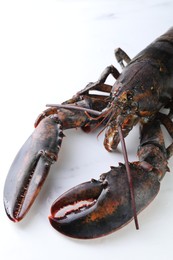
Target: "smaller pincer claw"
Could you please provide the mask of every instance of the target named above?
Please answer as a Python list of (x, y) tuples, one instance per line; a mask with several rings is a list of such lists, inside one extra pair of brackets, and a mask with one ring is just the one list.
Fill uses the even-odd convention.
[[(53, 204), (51, 208), (51, 214), (49, 218), (51, 224), (55, 229), (63, 234), (73, 238), (88, 239), (100, 237), (111, 233), (129, 223), (134, 218), (131, 200), (129, 186), (126, 174), (126, 167), (122, 164), (118, 167), (111, 167), (110, 171), (101, 175), (100, 180), (93, 180), (81, 184), (71, 189), (58, 198)], [(160, 184), (156, 176), (154, 175), (150, 174), (138, 164), (134, 163), (130, 165), (133, 181), (135, 198), (137, 213), (138, 213), (150, 203), (157, 194), (159, 190)]]
[(38, 125), (31, 136), (27, 140), (21, 148), (15, 158), (11, 166), (8, 174), (6, 180), (4, 188), (4, 205), (7, 215), (12, 221), (17, 222), (21, 220), (26, 214), (30, 208), (39, 192), (49, 172), (51, 164), (57, 160), (57, 156), (60, 148), (63, 135), (60, 123), (56, 117), (52, 115), (43, 119)]

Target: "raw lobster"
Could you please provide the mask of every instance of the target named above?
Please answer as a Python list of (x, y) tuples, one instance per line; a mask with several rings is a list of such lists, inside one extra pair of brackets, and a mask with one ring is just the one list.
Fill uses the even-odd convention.
[[(69, 100), (60, 105), (50, 105), (37, 119), (35, 125), (36, 129), (21, 148), (13, 162), (6, 179), (4, 191), (4, 202), (6, 213), (11, 220), (17, 222), (21, 220), (29, 210), (44, 182), (51, 166), (57, 159), (65, 129), (80, 127), (87, 133), (101, 125), (105, 132), (104, 146), (109, 151), (116, 150), (117, 146), (121, 140), (125, 160), (125, 164), (120, 163), (118, 167), (111, 167), (110, 171), (101, 175), (99, 180), (93, 180), (79, 185), (66, 192), (53, 203), (51, 210), (50, 222), (54, 228), (66, 235), (77, 238), (94, 238), (108, 234), (120, 228), (135, 218), (136, 229), (138, 226), (137, 215), (152, 201), (159, 191), (160, 181), (169, 169), (167, 163), (173, 152), (173, 142), (166, 149), (160, 125), (164, 125), (171, 137), (173, 137), (173, 124), (171, 120), (173, 112), (173, 105), (172, 101), (173, 93), (173, 27), (157, 39), (131, 60), (128, 55), (119, 48), (115, 50), (115, 55), (123, 70), (121, 74), (112, 65), (106, 68), (97, 82), (89, 84)], [(127, 157), (124, 140), (136, 123), (140, 123), (140, 144), (137, 153), (140, 161), (130, 163)], [(104, 83), (110, 73), (116, 80), (113, 86)], [(92, 90), (96, 90), (100, 93), (94, 94)], [(161, 112), (162, 108), (166, 108), (166, 112)]]

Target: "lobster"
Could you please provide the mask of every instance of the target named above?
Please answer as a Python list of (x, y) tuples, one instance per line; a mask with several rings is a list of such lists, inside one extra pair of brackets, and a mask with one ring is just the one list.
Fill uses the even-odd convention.
[[(173, 104), (172, 100), (173, 94), (173, 27), (172, 27), (132, 59), (120, 48), (115, 50), (115, 56), (122, 68), (121, 74), (112, 64), (105, 69), (98, 80), (89, 84), (70, 99), (60, 105), (50, 104), (47, 109), (38, 116), (35, 123), (35, 130), (20, 149), (13, 162), (6, 179), (4, 190), (4, 204), (7, 215), (14, 222), (20, 221), (27, 213), (39, 192), (49, 172), (51, 165), (58, 159), (58, 155), (64, 135), (63, 131), (72, 128), (81, 128), (86, 132), (91, 132), (101, 126), (101, 132), (105, 131), (104, 147), (109, 151), (115, 151), (121, 141), (125, 164), (119, 162), (119, 166), (112, 166), (108, 172), (101, 174), (98, 180), (93, 180), (80, 184), (61, 195), (52, 205), (49, 219), (52, 226), (61, 233), (71, 237), (85, 239), (94, 238), (106, 235), (122, 227), (134, 219), (137, 230), (139, 226), (137, 216), (156, 196), (160, 187), (160, 182), (168, 170), (168, 159), (173, 155), (173, 143), (165, 146), (161, 125), (165, 127), (173, 139)], [(124, 139), (137, 123), (140, 125), (140, 143), (137, 153), (139, 161), (129, 162)], [(115, 79), (115, 85), (105, 84), (107, 77), (111, 74)]]

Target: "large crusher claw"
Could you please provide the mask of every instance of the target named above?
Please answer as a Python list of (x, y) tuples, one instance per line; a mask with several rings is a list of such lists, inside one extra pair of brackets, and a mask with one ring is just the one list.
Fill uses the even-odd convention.
[[(119, 167), (111, 167), (110, 171), (101, 175), (99, 180), (93, 180), (79, 185), (71, 189), (58, 198), (53, 204), (51, 208), (51, 214), (49, 218), (51, 225), (57, 230), (65, 235), (76, 238), (89, 239), (103, 236), (112, 232), (122, 227), (133, 220), (133, 211), (131, 203), (131, 199), (128, 180), (127, 181), (126, 169), (124, 165), (120, 163)], [(156, 175), (146, 170), (138, 163), (131, 163), (130, 167), (134, 190), (135, 199), (137, 214), (148, 205), (152, 201), (159, 191), (160, 183)]]

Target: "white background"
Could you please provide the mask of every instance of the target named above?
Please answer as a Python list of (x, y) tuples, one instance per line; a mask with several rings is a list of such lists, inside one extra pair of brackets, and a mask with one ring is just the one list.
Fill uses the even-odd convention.
[[(117, 165), (118, 161), (124, 161), (120, 153), (109, 154), (103, 147), (103, 134), (97, 140), (97, 134), (87, 135), (80, 130), (67, 131), (63, 143), (58, 162), (52, 169), (46, 182), (34, 205), (24, 220), (17, 224), (10, 222), (6, 216), (3, 205), (3, 186), (9, 168), (18, 150), (33, 130), (33, 124), (38, 114), (45, 109), (45, 103), (60, 103), (69, 98), (89, 82), (96, 80), (102, 71), (107, 65), (114, 64), (120, 70), (119, 65), (115, 62), (113, 49), (120, 46), (132, 57), (157, 37), (173, 25), (173, 1), (153, 0), (138, 1), (134, 0), (92, 0), (80, 1), (32, 0), (28, 1), (22, 0), (0, 0), (0, 84), (1, 88), (0, 103), (1, 122), (0, 137), (0, 231), (0, 259), (33, 259), (84, 259), (120, 259), (141, 259), (165, 259), (169, 260), (173, 258), (173, 174), (168, 172), (162, 182), (160, 193), (152, 204), (139, 215), (140, 230), (136, 231), (133, 222), (119, 231), (100, 239), (90, 240), (77, 240), (65, 237), (57, 232), (51, 227), (47, 218), (51, 203), (61, 194), (68, 189), (93, 177), (97, 179), (102, 172), (108, 171), (110, 165)], [(136, 127), (127, 138), (127, 147), (130, 160), (136, 160), (136, 151), (138, 143), (138, 130)], [(173, 160), (170, 160), (170, 169), (173, 169)]]

